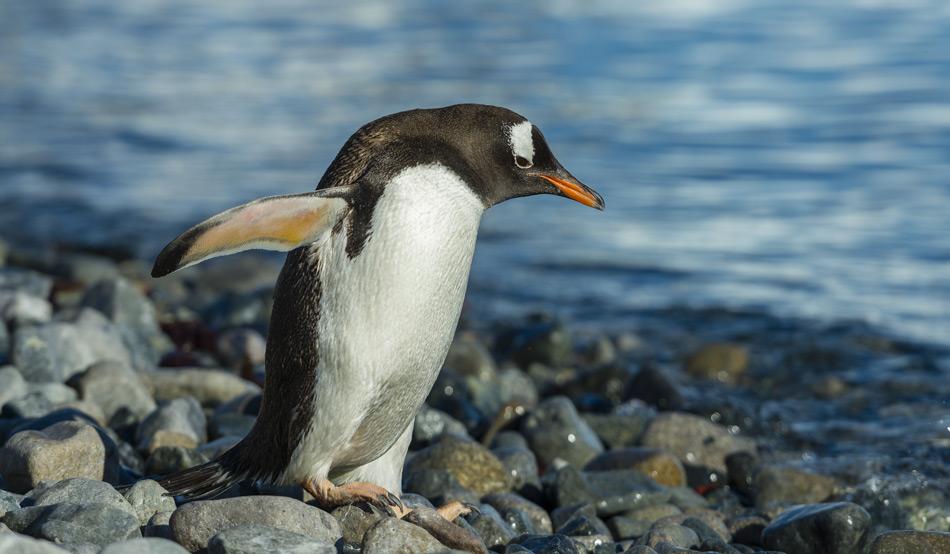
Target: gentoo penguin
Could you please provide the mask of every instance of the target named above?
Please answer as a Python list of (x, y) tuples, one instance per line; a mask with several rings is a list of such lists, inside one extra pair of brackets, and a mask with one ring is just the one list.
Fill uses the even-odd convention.
[[(399, 500), (402, 471), (416, 415), (434, 383), (450, 347), (462, 307), (480, 220), (486, 209), (507, 199), (538, 194), (558, 194), (599, 210), (605, 206), (602, 197), (576, 179), (556, 160), (539, 129), (520, 115), (500, 107), (468, 104), (396, 113), (368, 123), (348, 139), (313, 192), (262, 198), (220, 213), (184, 232), (160, 251), (151, 274), (160, 277), (210, 258), (255, 248), (289, 251), (276, 285), (266, 353), (266, 377), (260, 413), (249, 435), (217, 459), (159, 480), (171, 494), (200, 499), (217, 495), (241, 480), (300, 485), (326, 508), (362, 500), (401, 515), (408, 512)], [(466, 509), (454, 503), (439, 511), (450, 520)]]

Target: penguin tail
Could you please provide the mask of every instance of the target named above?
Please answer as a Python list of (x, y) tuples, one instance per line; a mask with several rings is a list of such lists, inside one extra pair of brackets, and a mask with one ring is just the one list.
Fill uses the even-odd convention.
[(189, 500), (198, 500), (215, 498), (246, 479), (246, 475), (228, 469), (226, 455), (214, 460), (170, 474), (157, 480), (160, 485), (167, 490), (169, 496), (182, 496)]

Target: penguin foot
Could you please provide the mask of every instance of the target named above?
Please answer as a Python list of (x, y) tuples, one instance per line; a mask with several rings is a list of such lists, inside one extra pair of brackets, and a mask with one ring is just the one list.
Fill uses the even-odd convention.
[(381, 509), (396, 517), (402, 518), (410, 511), (398, 497), (384, 488), (372, 483), (362, 482), (347, 483), (342, 485), (335, 485), (327, 479), (318, 480), (309, 478), (300, 485), (315, 498), (318, 504), (326, 508), (333, 508), (344, 505), (364, 502)]
[(438, 514), (451, 523), (460, 516), (479, 512), (478, 508), (471, 504), (458, 501), (452, 501), (445, 504), (437, 509)]

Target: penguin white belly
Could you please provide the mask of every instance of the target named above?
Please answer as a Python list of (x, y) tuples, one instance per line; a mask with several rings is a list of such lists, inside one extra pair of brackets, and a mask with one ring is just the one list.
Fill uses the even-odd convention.
[(319, 358), (311, 425), (294, 452), (285, 477), (292, 479), (340, 474), (377, 459), (388, 450), (410, 424), (435, 381), (450, 346), (462, 308), (479, 222), (485, 207), (458, 176), (438, 163), (408, 168), (394, 177), (386, 186), (374, 209), (369, 235), (360, 252), (351, 259), (346, 251), (347, 232), (335, 232), (316, 248), (322, 289), (318, 336)]

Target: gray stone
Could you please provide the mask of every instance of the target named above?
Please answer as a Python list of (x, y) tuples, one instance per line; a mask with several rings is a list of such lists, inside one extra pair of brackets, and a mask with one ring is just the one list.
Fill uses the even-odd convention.
[(438, 442), (415, 453), (406, 464), (405, 472), (408, 476), (421, 471), (443, 470), (451, 474), (462, 486), (480, 494), (506, 491), (510, 489), (510, 480), (502, 463), (487, 449), (478, 443), (460, 438), (453, 435), (444, 435)]
[(226, 330), (220, 334), (217, 341), (217, 354), (222, 363), (226, 366), (237, 370), (255, 366), (264, 363), (266, 348), (266, 342), (263, 336), (255, 330), (246, 328)]
[(4, 475), (12, 492), (26, 492), (34, 488), (42, 481), (56, 481), (73, 477), (84, 477), (97, 480), (114, 480), (116, 468), (109, 463), (106, 446), (96, 429), (88, 424), (65, 420), (39, 431), (29, 430), (19, 432), (12, 436), (0, 450), (0, 474)]
[(160, 484), (152, 480), (146, 479), (137, 482), (123, 493), (125, 499), (138, 519), (141, 525), (147, 525), (155, 514), (161, 512), (173, 512), (176, 508), (175, 501)]
[(332, 542), (320, 541), (304, 535), (277, 528), (260, 525), (243, 525), (221, 531), (209, 541), (208, 550), (209, 554), (256, 554), (264, 552), (277, 552), (289, 554), (336, 554), (336, 548)]
[(127, 348), (133, 355), (133, 366), (142, 368), (155, 365), (163, 354), (173, 349), (171, 341), (163, 334), (159, 328), (154, 307), (148, 299), (134, 286), (122, 277), (100, 280), (86, 291), (81, 302), (82, 306), (98, 310), (117, 326)]
[(208, 425), (208, 432), (209, 438), (216, 440), (223, 437), (243, 437), (250, 432), (256, 421), (256, 417), (254, 416), (236, 413), (219, 413), (211, 416)]
[(379, 513), (364, 510), (352, 505), (345, 505), (334, 510), (332, 514), (340, 524), (343, 539), (346, 544), (358, 547), (362, 545), (366, 532), (384, 516)]
[(195, 398), (204, 406), (214, 407), (225, 403), (233, 399), (249, 393), (260, 393), (260, 388), (256, 385), (228, 372), (222, 370), (191, 368), (164, 368), (159, 370), (146, 372), (143, 376), (149, 383), (154, 392), (155, 399), (159, 401), (168, 400), (184, 396), (191, 396)]
[(140, 536), (138, 520), (129, 512), (108, 503), (94, 503), (80, 504), (67, 502), (46, 506), (27, 507), (7, 513), (3, 518), (3, 522), (13, 531), (60, 543), (91, 544), (102, 546), (115, 542)]
[(54, 321), (43, 325), (18, 328), (14, 336), (12, 360), (25, 379), (32, 382), (62, 382), (99, 360), (111, 359), (130, 364), (130, 354), (123, 344), (115, 327), (100, 314), (92, 310), (81, 310), (72, 322)]
[(11, 340), (9, 331), (6, 325), (0, 322), (0, 363), (5, 363), (9, 357), (11, 345)]
[(677, 457), (685, 464), (710, 468), (720, 472), (726, 472), (725, 457), (734, 452), (754, 452), (756, 448), (755, 442), (750, 439), (733, 434), (726, 428), (711, 422), (704, 418), (691, 414), (675, 412), (666, 412), (659, 415), (650, 422), (640, 442), (645, 446), (665, 449)]
[(597, 516), (604, 517), (666, 502), (670, 499), (670, 491), (641, 473), (631, 470), (622, 470), (581, 473), (571, 466), (566, 466), (552, 475), (544, 477), (545, 489), (560, 507), (591, 503), (596, 508)]
[(413, 428), (413, 443), (427, 445), (445, 433), (452, 434), (462, 437), (468, 438), (469, 436), (464, 424), (442, 411), (432, 408), (427, 405), (424, 405), (415, 418), (415, 424)]
[(55, 545), (48, 541), (44, 541), (17, 534), (0, 532), (0, 554), (69, 554), (69, 551), (63, 549)]
[(532, 411), (522, 424), (521, 430), (543, 469), (552, 465), (556, 459), (561, 459), (577, 467), (581, 467), (602, 451), (603, 446), (596, 434), (578, 414), (574, 406), (567, 397), (555, 396), (545, 400)]
[(540, 481), (536, 457), (532, 451), (526, 448), (511, 447), (507, 448), (498, 448), (491, 450), (502, 463), (509, 475), (512, 489), (520, 490), (526, 487), (540, 489)]
[(765, 509), (774, 504), (809, 504), (821, 502), (827, 499), (835, 492), (836, 482), (832, 477), (821, 475), (795, 468), (776, 466), (766, 466), (756, 472), (753, 480), (755, 504), (760, 509)]
[[(520, 552), (526, 551), (536, 554), (580, 554), (582, 551), (578, 546), (576, 542), (569, 537), (559, 534), (554, 534), (550, 535), (524, 535), (517, 538), (516, 543), (527, 549)], [(510, 545), (506, 552), (517, 552), (514, 550), (510, 550)]]
[(207, 462), (209, 459), (196, 449), (187, 448), (179, 446), (160, 446), (152, 451), (146, 462), (145, 470), (147, 475), (162, 475), (179, 471)]
[[(18, 399), (26, 395), (28, 389), (27, 384), (17, 369), (12, 366), (0, 367), (0, 409), (5, 404), (10, 401)], [(4, 327), (1, 323), (0, 327)]]
[(148, 387), (139, 374), (127, 366), (115, 361), (102, 361), (92, 365), (82, 373), (72, 378), (71, 383), (77, 390), (81, 398), (98, 405), (107, 420), (111, 419), (120, 408), (126, 408), (138, 418), (144, 418), (157, 407)]
[(907, 530), (884, 532), (876, 537), (870, 548), (870, 554), (905, 554), (928, 553), (945, 553), (950, 552), (950, 533), (944, 532), (930, 532)]
[(33, 325), (48, 322), (52, 316), (52, 306), (46, 299), (31, 295), (22, 291), (0, 291), (0, 321), (18, 327)]
[(143, 534), (147, 537), (152, 537), (163, 538), (174, 542), (174, 536), (171, 530), (170, 521), (173, 512), (168, 511), (166, 512), (158, 512), (150, 518), (143, 530)]
[(455, 337), (443, 365), (454, 370), (460, 375), (485, 379), (491, 379), (497, 372), (495, 361), (483, 343), (471, 332), (460, 332)]
[(100, 554), (186, 554), (189, 552), (176, 543), (172, 541), (162, 538), (150, 537), (144, 538), (137, 538), (111, 544), (102, 550)]
[(0, 270), (0, 291), (21, 291), (36, 297), (43, 298), (48, 298), (52, 289), (53, 282), (52, 278), (37, 272), (25, 269), (8, 267), (2, 267)]
[(394, 518), (384, 518), (366, 532), (363, 544), (363, 554), (410, 553), (419, 554), (444, 552), (448, 549), (425, 530), (410, 523)]
[(416, 493), (440, 505), (456, 500), (465, 503), (478, 504), (479, 495), (461, 485), (453, 474), (443, 469), (427, 469), (404, 474), (403, 492)]
[(225, 529), (245, 524), (260, 524), (302, 534), (319, 541), (334, 543), (341, 538), (342, 534), (339, 524), (331, 515), (319, 509), (290, 498), (275, 496), (248, 496), (216, 500), (196, 501), (177, 508), (170, 520), (170, 526), (176, 541), (190, 551), (206, 548), (211, 538)]
[(51, 272), (71, 280), (87, 284), (94, 283), (103, 279), (115, 278), (120, 274), (116, 263), (107, 257), (83, 252), (66, 252), (57, 254), (56, 259), (52, 265)]
[(532, 321), (498, 337), (497, 344), (498, 349), (522, 368), (528, 368), (533, 362), (553, 367), (561, 367), (567, 365), (572, 357), (573, 345), (571, 337), (568, 331), (560, 322), (547, 320)]
[(831, 552), (842, 554), (858, 553), (862, 551), (870, 522), (870, 516), (861, 506), (847, 502), (828, 503), (797, 506), (782, 513), (771, 522), (762, 532), (762, 541), (764, 546), (770, 549), (805, 554)]
[(649, 532), (652, 523), (624, 515), (613, 517), (607, 521), (607, 525), (614, 537), (618, 539), (635, 539), (645, 535)]
[(107, 504), (134, 514), (133, 508), (120, 493), (106, 482), (84, 478), (71, 478), (53, 482), (44, 482), (28, 493), (20, 504), (24, 507), (35, 506), (49, 506), (66, 502), (82, 505), (97, 503)]
[(485, 545), (490, 548), (496, 546), (508, 544), (516, 535), (514, 531), (509, 527), (506, 521), (495, 508), (490, 505), (482, 504), (477, 513), (470, 514), (465, 518), (470, 524)]
[(516, 510), (523, 513), (528, 517), (535, 528), (537, 533), (551, 533), (553, 529), (551, 519), (546, 510), (527, 499), (515, 493), (495, 493), (484, 496), (483, 502), (493, 507), (504, 516), (506, 512)]
[(682, 525), (670, 524), (658, 524), (653, 526), (645, 536), (641, 539), (641, 543), (656, 549), (660, 543), (667, 543), (682, 548), (691, 548), (698, 547), (700, 543), (698, 535), (691, 529)]
[(597, 435), (609, 448), (614, 449), (635, 445), (644, 430), (652, 418), (645, 415), (592, 414), (584, 414), (583, 419)]
[(145, 418), (138, 427), (136, 434), (137, 447), (143, 451), (151, 450), (150, 445), (157, 447), (154, 442), (155, 436), (159, 431), (169, 431), (194, 439), (195, 446), (205, 441), (207, 437), (206, 428), (206, 419), (199, 403), (195, 398), (186, 396), (168, 401), (160, 406)]
[(23, 497), (21, 495), (0, 489), (0, 519), (8, 511), (19, 509), (20, 505), (19, 505)]

